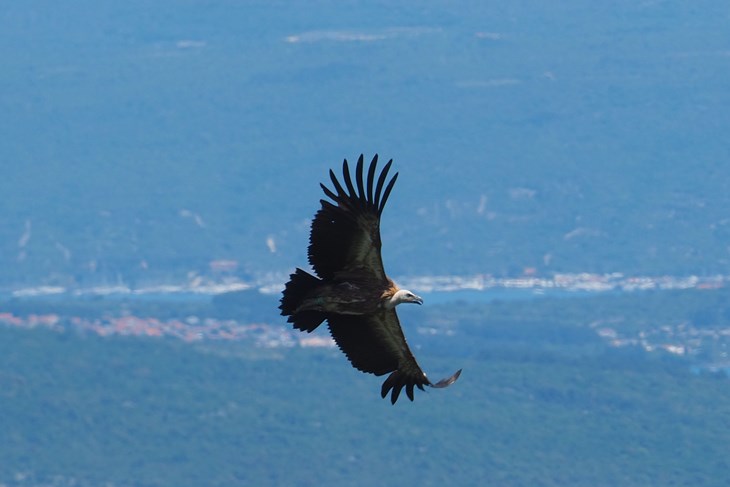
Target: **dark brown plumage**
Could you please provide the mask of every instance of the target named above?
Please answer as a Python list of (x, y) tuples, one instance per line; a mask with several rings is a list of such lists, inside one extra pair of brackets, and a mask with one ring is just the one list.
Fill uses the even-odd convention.
[(391, 392), (391, 403), (395, 403), (404, 387), (409, 400), (414, 400), (414, 387), (423, 390), (426, 385), (438, 388), (449, 386), (459, 377), (461, 370), (449, 377), (434, 384), (430, 382), (417, 363), (406, 342), (395, 309), (398, 304), (406, 302), (422, 304), (421, 298), (406, 290), (399, 290), (385, 273), (381, 256), (380, 217), (397, 178), (398, 172), (388, 181), (392, 160), (385, 165), (376, 180), (377, 155), (372, 159), (365, 179), (362, 154), (356, 165), (354, 185), (346, 159), (343, 164), (344, 188), (331, 169), (329, 174), (335, 191), (321, 184), (324, 193), (330, 200), (320, 199), (321, 206), (312, 223), (308, 253), (308, 259), (317, 277), (297, 268), (286, 285), (281, 301), (281, 313), (299, 330), (311, 332), (326, 319), (333, 338), (355, 368), (379, 376), (390, 373), (381, 390), (382, 398)]

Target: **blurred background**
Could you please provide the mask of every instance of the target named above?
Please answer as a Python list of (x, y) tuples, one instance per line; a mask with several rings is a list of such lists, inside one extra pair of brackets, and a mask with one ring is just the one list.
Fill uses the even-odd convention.
[[(730, 270), (730, 43), (727, 33), (730, 9), (721, 1), (513, 2), (322, 2), (193, 0), (60, 2), (33, 0), (7, 3), (0, 10), (0, 329), (1, 484), (10, 486), (315, 485), (726, 485), (728, 472), (730, 308), (726, 284)], [(381, 222), (386, 271), (428, 298), (424, 308), (399, 311), (406, 335), (423, 368), (435, 379), (464, 366), (464, 376), (452, 387), (391, 406), (378, 398), (380, 380), (353, 370), (321, 329), (312, 336), (294, 334), (277, 314), (277, 293), (294, 266), (305, 266), (309, 229), (329, 169), (361, 155), (391, 159), (400, 175)]]

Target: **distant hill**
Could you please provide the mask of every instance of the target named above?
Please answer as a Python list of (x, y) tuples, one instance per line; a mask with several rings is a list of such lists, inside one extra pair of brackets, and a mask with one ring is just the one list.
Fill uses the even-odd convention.
[(235, 260), (238, 277), (285, 271), (303, 264), (309, 220), (316, 210), (328, 169), (362, 153), (395, 159), (401, 175), (384, 217), (385, 258), (391, 274), (486, 273), (515, 275), (532, 266), (542, 273), (576, 271), (658, 274), (728, 273), (730, 154), (726, 131), (730, 121), (724, 2), (713, 0), (698, 9), (689, 4), (617, 2), (611, 8), (474, 2), (425, 8), (397, 2), (385, 9), (367, 2), (270, 5), (266, 2), (196, 4), (100, 1), (61, 6), (51, 1), (9, 5), (0, 18), (2, 59), (0, 212), (0, 286), (49, 283), (158, 282), (214, 273), (210, 261)]

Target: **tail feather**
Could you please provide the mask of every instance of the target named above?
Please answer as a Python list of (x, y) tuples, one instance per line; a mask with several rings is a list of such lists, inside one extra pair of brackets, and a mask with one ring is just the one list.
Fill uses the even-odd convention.
[(315, 289), (320, 285), (321, 280), (297, 267), (295, 273), (291, 274), (289, 282), (285, 286), (279, 307), (283, 316), (288, 316), (287, 322), (293, 323), (294, 328), (304, 331), (310, 332), (317, 328), (324, 320), (326, 317), (325, 313), (318, 311), (307, 310), (296, 312), (304, 299)]

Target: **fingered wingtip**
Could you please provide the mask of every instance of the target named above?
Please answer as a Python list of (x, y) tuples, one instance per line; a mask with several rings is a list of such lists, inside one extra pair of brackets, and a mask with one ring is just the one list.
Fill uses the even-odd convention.
[(415, 382), (411, 380), (399, 370), (394, 371), (384, 382), (381, 389), (381, 397), (385, 399), (390, 392), (391, 395), (390, 400), (391, 404), (395, 404), (401, 392), (405, 387), (407, 396), (410, 401), (414, 401), (414, 387), (424, 391), (424, 385), (434, 388), (444, 388), (454, 383), (460, 376), (462, 369), (458, 369), (454, 374), (435, 383), (430, 383), (424, 373), (422, 381)]
[(434, 384), (430, 384), (431, 387), (436, 388), (444, 388), (449, 386), (455, 382), (459, 377), (463, 369), (459, 369), (459, 370), (449, 377), (442, 379)]

